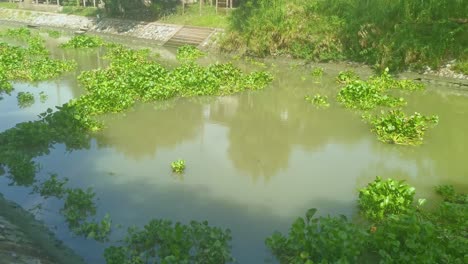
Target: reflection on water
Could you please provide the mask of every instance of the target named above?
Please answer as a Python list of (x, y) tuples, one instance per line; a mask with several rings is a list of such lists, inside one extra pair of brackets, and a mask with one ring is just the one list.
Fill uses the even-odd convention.
[[(319, 93), (333, 99), (338, 89), (333, 77), (345, 67), (336, 65), (326, 65), (324, 76), (318, 80), (311, 77), (310, 70), (303, 67), (291, 69), (284, 63), (276, 62), (274, 83), (265, 90), (220, 98), (208, 97), (138, 105), (126, 113), (104, 117), (107, 128), (90, 138), (83, 148), (76, 145), (73, 152), (68, 152), (62, 141), (53, 141), (46, 147), (51, 152), (32, 157), (42, 167), (36, 177), (43, 178), (49, 171), (68, 178), (71, 187), (93, 186), (98, 198), (98, 217), (109, 212), (114, 222), (125, 226), (145, 224), (151, 218), (168, 218), (174, 221), (207, 220), (213, 225), (233, 229), (233, 252), (239, 263), (262, 263), (270, 257), (263, 244), (264, 239), (275, 230), (285, 231), (294, 218), (303, 215), (307, 208), (316, 207), (323, 213), (352, 215), (355, 211), (356, 190), (374, 179), (376, 175), (406, 180), (416, 187), (419, 195), (430, 197), (434, 185), (446, 183), (467, 189), (465, 162), (468, 151), (467, 129), (468, 96), (443, 92), (447, 87), (431, 87), (425, 92), (406, 95), (409, 110), (440, 115), (440, 125), (428, 132), (425, 144), (419, 147), (403, 147), (380, 143), (361, 120), (359, 114), (343, 109), (333, 102), (329, 109), (317, 109), (303, 100), (305, 95)], [(57, 81), (43, 82), (33, 85), (15, 83), (15, 92), (0, 101), (0, 130), (4, 131), (17, 123), (36, 119), (36, 115), (50, 107), (61, 104), (83, 93), (72, 74)], [(40, 218), (50, 225), (56, 225), (58, 236), (92, 263), (102, 262), (102, 245), (71, 236), (63, 224), (63, 220), (56, 212), (59, 205), (54, 202), (47, 202)], [(106, 66), (102, 51), (71, 52), (56, 49), (53, 56), (77, 59), (82, 70)], [(18, 91), (46, 92), (49, 98), (44, 105), (37, 101), (31, 108), (20, 110), (16, 104), (16, 95)], [(28, 207), (41, 198), (24, 198), (27, 192), (17, 187), (6, 187), (7, 181), (2, 178), (0, 192)], [(176, 179), (171, 175), (170, 163), (180, 158), (186, 160), (187, 168), (183, 179)]]

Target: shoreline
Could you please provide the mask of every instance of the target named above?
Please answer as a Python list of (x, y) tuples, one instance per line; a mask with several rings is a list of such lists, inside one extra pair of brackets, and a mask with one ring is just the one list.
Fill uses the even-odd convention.
[[(155, 22), (147, 22), (141, 21), (110, 18), (103, 18), (98, 21), (94, 18), (81, 16), (30, 10), (0, 8), (0, 24), (26, 25), (36, 25), (42, 27), (68, 31), (71, 33), (82, 28), (87, 28), (89, 33), (107, 36), (114, 36), (127, 39), (134, 41), (140, 41), (147, 45), (155, 44), (161, 46), (180, 30), (185, 25), (170, 24)], [(446, 79), (446, 82), (459, 86), (464, 90), (468, 90), (468, 75), (455, 72), (451, 68), (455, 61), (449, 61), (441, 69), (434, 70), (427, 67), (423, 72), (405, 71), (398, 74), (403, 76), (410, 75), (418, 75), (427, 76), (427, 78), (416, 78), (422, 81), (427, 81), (431, 82), (435, 79), (439, 81)], [(205, 42), (200, 45), (203, 49), (211, 51), (215, 53), (219, 52), (215, 42), (223, 31), (222, 29), (215, 29), (215, 33), (209, 36)], [(347, 63), (354, 64), (354, 62), (341, 61), (336, 63)], [(281, 57), (271, 57), (277, 59), (281, 59)]]
[(72, 264), (85, 264), (84, 260), (63, 244), (60, 240), (56, 239), (54, 234), (46, 227), (44, 223), (38, 220), (29, 212), (23, 209), (20, 205), (8, 200), (0, 193), (0, 259), (2, 263), (19, 264), (41, 263), (44, 264), (59, 264), (63, 263)]

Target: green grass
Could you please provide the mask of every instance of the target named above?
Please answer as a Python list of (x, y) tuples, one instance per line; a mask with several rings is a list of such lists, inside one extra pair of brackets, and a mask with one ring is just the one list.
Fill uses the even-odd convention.
[(182, 14), (182, 8), (179, 6), (176, 13), (162, 18), (157, 22), (176, 24), (197, 26), (208, 27), (223, 28), (227, 28), (228, 24), (228, 16), (226, 15), (226, 11), (222, 9), (218, 10), (218, 14), (216, 14), (215, 8), (211, 6), (203, 6), (200, 14), (200, 10), (198, 5), (194, 5), (190, 6), (186, 6), (184, 14)]
[(61, 12), (61, 13), (74, 15), (90, 17), (94, 17), (98, 14), (102, 13), (103, 12), (99, 9), (94, 7), (82, 7), (68, 6), (64, 6)]
[(4, 2), (0, 2), (0, 8), (15, 9), (17, 8), (17, 4), (16, 3)]
[(468, 60), (466, 61), (462, 61), (458, 62), (454, 65), (453, 65), (451, 69), (458, 73), (462, 73), (463, 74), (468, 75)]

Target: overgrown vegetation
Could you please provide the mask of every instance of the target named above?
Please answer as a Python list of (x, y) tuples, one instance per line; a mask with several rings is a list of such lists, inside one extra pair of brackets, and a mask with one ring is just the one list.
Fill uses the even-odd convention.
[(452, 66), (452, 70), (457, 71), (455, 72), (461, 73), (467, 75), (468, 75), (468, 59), (465, 61), (461, 61), (456, 63)]
[(425, 131), (427, 131), (429, 127), (438, 124), (438, 116), (434, 116), (428, 117), (416, 112), (410, 116), (406, 115), (402, 110), (396, 109), (398, 110), (391, 110), (381, 116), (365, 115), (364, 118), (372, 127), (372, 131), (376, 133), (380, 141), (388, 143), (404, 145), (419, 145), (423, 142)]
[(467, 194), (455, 194), (452, 186), (441, 186), (437, 188), (438, 193), (442, 195), (444, 199), (434, 211), (424, 210), (419, 206), (413, 204), (414, 188), (400, 182), (392, 180), (383, 181), (379, 178), (362, 190), (359, 201), (363, 215), (366, 221), (357, 223), (350, 222), (344, 216), (336, 217), (314, 217), (316, 209), (309, 210), (305, 218), (298, 218), (291, 227), (288, 236), (277, 233), (266, 239), (266, 244), (281, 263), (448, 263), (464, 263), (466, 256), (468, 222), (466, 220), (468, 216)]
[(468, 40), (466, 17), (468, 6), (461, 0), (420, 1), (394, 1), (378, 0), (374, 1), (360, 0), (315, 0), (309, 1), (291, 0), (249, 0), (243, 2), (230, 19), (230, 30), (223, 44), (223, 48), (230, 51), (240, 50), (245, 53), (259, 56), (285, 54), (289, 54), (295, 57), (318, 61), (349, 59), (366, 63), (380, 69), (388, 67), (392, 70), (401, 70), (407, 68), (420, 68), (427, 65), (436, 68), (449, 59), (466, 59)]

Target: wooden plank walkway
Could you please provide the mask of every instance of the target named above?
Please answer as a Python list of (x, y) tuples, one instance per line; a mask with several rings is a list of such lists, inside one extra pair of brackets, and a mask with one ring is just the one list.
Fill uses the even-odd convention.
[(201, 44), (210, 37), (210, 35), (216, 30), (212, 28), (199, 27), (191, 26), (183, 26), (180, 30), (169, 39), (163, 46), (175, 47), (179, 47), (185, 45), (199, 46)]

